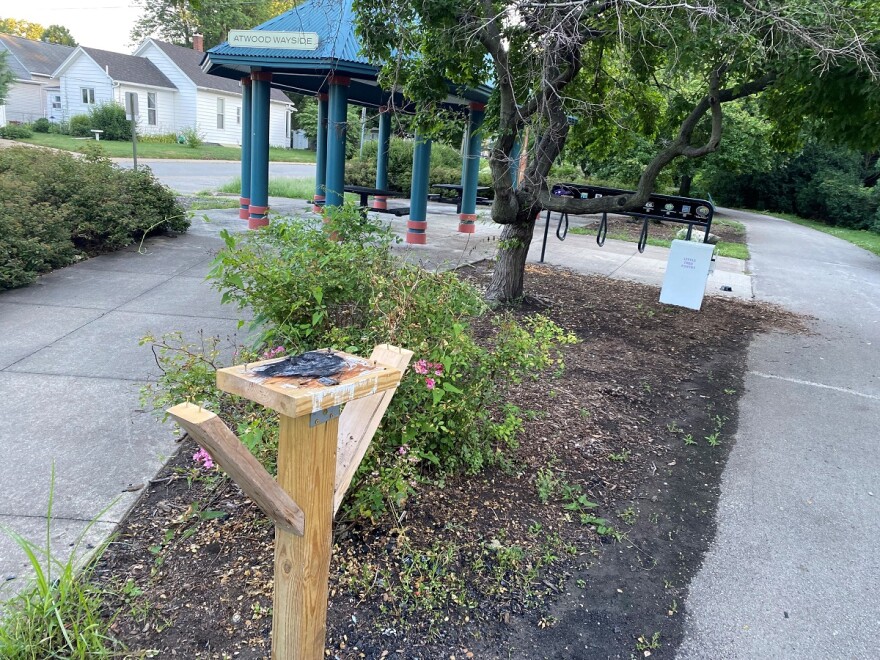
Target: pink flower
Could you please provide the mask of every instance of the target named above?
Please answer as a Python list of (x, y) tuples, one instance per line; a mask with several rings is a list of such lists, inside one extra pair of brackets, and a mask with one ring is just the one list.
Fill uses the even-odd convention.
[(443, 365), (439, 363), (435, 363), (431, 365), (433, 369), (434, 375), (439, 376), (441, 376), (443, 372)]
[(407, 444), (405, 444), (400, 447), (399, 448), (397, 453), (402, 456), (406, 455), (409, 452), (409, 448)]
[(428, 390), (432, 390), (435, 388), (436, 384), (435, 380), (429, 377), (425, 379), (425, 384)]
[(201, 448), (193, 455), (193, 460), (198, 463), (206, 470), (212, 469), (214, 467), (214, 463), (212, 458), (208, 452), (205, 449)]
[(422, 360), (417, 361), (414, 367), (415, 372), (422, 375), (427, 374), (428, 370), (428, 364), (425, 359), (420, 359)]

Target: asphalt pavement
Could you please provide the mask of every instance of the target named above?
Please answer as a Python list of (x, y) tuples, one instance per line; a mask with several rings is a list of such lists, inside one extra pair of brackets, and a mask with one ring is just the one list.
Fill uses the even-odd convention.
[(811, 317), (809, 334), (764, 334), (751, 344), (735, 443), (723, 476), (717, 518), (717, 535), (691, 587), (686, 603), (685, 639), (676, 656), (681, 660), (743, 660), (864, 659), (880, 657), (880, 447), (877, 440), (880, 416), (880, 258), (832, 236), (767, 216), (730, 212), (747, 226), (756, 297)]
[[(150, 159), (139, 159), (138, 165), (147, 165), (162, 182), (178, 192), (185, 195), (214, 190), (220, 186), (240, 176), (240, 163), (236, 161)], [(270, 162), (269, 177), (309, 178), (315, 175), (315, 163), (300, 163)], [(120, 167), (131, 167), (133, 163), (131, 159), (113, 159)]]

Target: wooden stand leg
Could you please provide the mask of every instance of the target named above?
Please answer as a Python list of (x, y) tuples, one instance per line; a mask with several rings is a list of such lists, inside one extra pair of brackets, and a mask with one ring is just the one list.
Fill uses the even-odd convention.
[(302, 508), (305, 518), (305, 534), (300, 537), (276, 527), (274, 613), (273, 618), (272, 657), (276, 660), (317, 660), (324, 657), (328, 595), (329, 564), (331, 551), (338, 426), (338, 417), (310, 428), (310, 415), (292, 418), (281, 415), (278, 457), (278, 483)]

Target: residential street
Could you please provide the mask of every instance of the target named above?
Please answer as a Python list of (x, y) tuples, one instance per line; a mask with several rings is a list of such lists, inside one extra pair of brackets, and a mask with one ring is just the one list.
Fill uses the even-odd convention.
[[(236, 161), (147, 159), (139, 159), (137, 163), (149, 166), (158, 179), (180, 194), (193, 194), (207, 190), (215, 190), (221, 185), (240, 176), (240, 163)], [(270, 177), (282, 177), (299, 178), (314, 177), (315, 165), (307, 163), (270, 162)], [(121, 167), (132, 167), (132, 159), (113, 159)]]

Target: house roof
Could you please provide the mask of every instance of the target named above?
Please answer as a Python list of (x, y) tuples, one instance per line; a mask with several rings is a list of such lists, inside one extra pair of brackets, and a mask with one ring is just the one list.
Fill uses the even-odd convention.
[(51, 77), (54, 72), (76, 48), (72, 47), (32, 40), (0, 33), (0, 49), (7, 50), (12, 57), (7, 58), (7, 63), (17, 78), (25, 80), (31, 79), (33, 74)]
[(82, 47), (82, 50), (102, 68), (106, 71), (113, 80), (123, 82), (175, 89), (175, 85), (150, 61), (145, 58), (92, 48)]
[[(240, 95), (241, 91), (240, 81), (206, 74), (201, 67), (201, 63), (204, 56), (203, 52), (176, 45), (153, 38), (151, 41), (158, 47), (195, 83), (197, 87)], [(271, 100), (289, 103), (290, 101), (280, 90), (272, 89)]]

